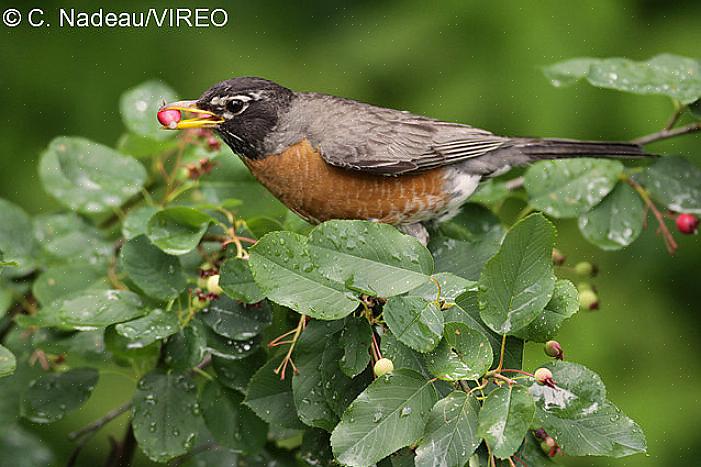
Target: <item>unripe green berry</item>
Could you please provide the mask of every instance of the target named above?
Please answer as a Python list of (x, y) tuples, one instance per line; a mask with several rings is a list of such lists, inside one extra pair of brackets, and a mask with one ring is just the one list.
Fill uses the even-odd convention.
[(581, 308), (585, 310), (595, 310), (599, 308), (599, 299), (596, 293), (592, 290), (583, 290), (579, 292), (579, 303)]
[(393, 363), (390, 359), (386, 358), (380, 358), (375, 364), (373, 368), (376, 377), (380, 377), (388, 373), (391, 373), (394, 369)]
[(535, 379), (538, 383), (543, 384), (547, 384), (548, 382), (552, 382), (553, 374), (549, 369), (540, 367), (536, 370), (534, 374)]
[(575, 265), (574, 269), (577, 275), (584, 277), (593, 277), (597, 272), (596, 268), (592, 263), (588, 262), (580, 262)]
[(207, 304), (209, 302), (196, 296), (192, 298), (192, 307), (196, 309), (201, 309), (205, 307)]
[(558, 342), (554, 340), (550, 340), (545, 343), (544, 347), (544, 351), (548, 356), (559, 359), (563, 358), (564, 353), (561, 346)]
[(207, 277), (206, 286), (207, 290), (212, 293), (219, 295), (223, 292), (222, 288), (219, 285), (220, 275), (218, 274)]

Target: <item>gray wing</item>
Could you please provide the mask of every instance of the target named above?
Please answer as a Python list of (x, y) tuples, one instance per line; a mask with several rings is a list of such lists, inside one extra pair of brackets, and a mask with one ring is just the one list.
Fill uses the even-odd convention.
[(326, 162), (334, 166), (381, 175), (397, 175), (430, 169), (473, 159), (512, 145), (509, 138), (497, 136), (487, 131), (464, 125), (444, 122), (396, 110), (381, 108), (345, 99), (318, 94), (302, 93), (291, 115), (303, 111), (308, 123), (304, 129), (304, 133), (319, 151)]

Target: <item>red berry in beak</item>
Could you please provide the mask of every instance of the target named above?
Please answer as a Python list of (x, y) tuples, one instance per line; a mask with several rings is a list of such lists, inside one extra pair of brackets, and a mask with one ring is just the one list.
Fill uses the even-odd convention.
[(177, 123), (181, 120), (181, 113), (179, 110), (169, 109), (161, 110), (157, 113), (157, 119), (162, 125), (170, 128), (174, 128)]
[(677, 228), (681, 233), (690, 235), (696, 233), (699, 226), (699, 219), (695, 215), (687, 213), (682, 213), (677, 216), (676, 220), (676, 224)]

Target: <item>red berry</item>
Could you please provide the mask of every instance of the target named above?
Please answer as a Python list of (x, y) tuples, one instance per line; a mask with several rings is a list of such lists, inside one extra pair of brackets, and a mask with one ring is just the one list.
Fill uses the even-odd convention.
[(181, 113), (179, 110), (169, 109), (161, 110), (157, 113), (157, 118), (160, 123), (164, 126), (171, 128), (178, 122), (181, 120)]
[(209, 150), (212, 151), (216, 151), (220, 149), (221, 145), (220, 141), (215, 137), (211, 136), (207, 138), (207, 145)]
[(699, 226), (699, 219), (695, 215), (687, 213), (680, 213), (677, 217), (675, 222), (678, 230), (684, 234), (695, 234)]

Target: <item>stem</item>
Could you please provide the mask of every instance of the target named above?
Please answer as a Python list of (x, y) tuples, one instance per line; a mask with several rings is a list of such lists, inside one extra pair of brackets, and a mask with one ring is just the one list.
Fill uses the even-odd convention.
[(632, 140), (632, 143), (640, 145), (645, 145), (650, 143), (675, 137), (696, 132), (701, 131), (701, 122), (696, 122), (681, 127), (673, 128), (665, 128), (657, 132), (646, 135)]
[(122, 440), (120, 443), (114, 443), (109, 456), (105, 464), (105, 467), (131, 467), (136, 445), (136, 441), (134, 437), (133, 427), (130, 420)]
[(510, 372), (517, 373), (534, 378), (536, 377), (532, 374), (522, 370), (516, 369), (503, 369), (500, 371), (505, 372)]
[(687, 106), (683, 105), (678, 101), (674, 100), (675, 111), (670, 118), (664, 128), (666, 130), (671, 130), (676, 124), (687, 108)]
[(506, 340), (506, 335), (502, 336), (502, 340), (500, 350), (500, 356), (498, 366), (495, 372), (498, 373), (502, 370), (503, 366), (505, 350)]
[(654, 215), (659, 225), (659, 231), (662, 235), (667, 249), (670, 254), (674, 254), (678, 246), (672, 234), (666, 225), (663, 214), (660, 212), (652, 201), (649, 195), (645, 189), (631, 178), (627, 178), (626, 181), (639, 195), (647, 207)]
[(298, 371), (293, 362), (291, 357), (294, 349), (299, 338), (305, 326), (306, 320), (306, 316), (301, 314), (299, 322), (296, 328), (295, 328), (291, 344), (285, 356), (279, 366), (274, 370), (275, 374), (279, 374), (281, 380), (285, 380), (285, 374), (288, 363), (293, 367), (293, 370), (296, 374)]
[(99, 419), (98, 419), (82, 428), (68, 434), (69, 440), (76, 440), (85, 436), (91, 437), (104, 426), (119, 416), (132, 408), (132, 402), (130, 401), (123, 405), (112, 410)]

